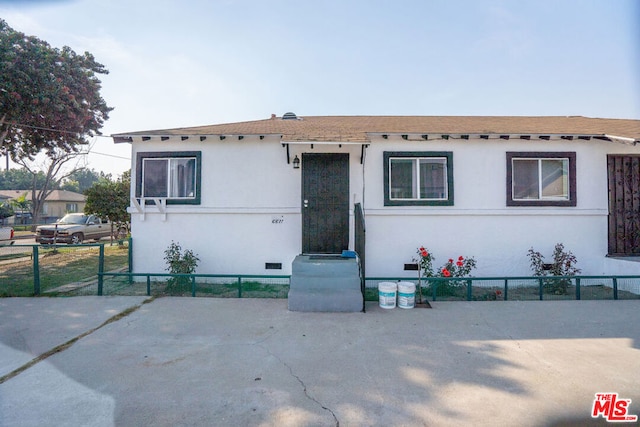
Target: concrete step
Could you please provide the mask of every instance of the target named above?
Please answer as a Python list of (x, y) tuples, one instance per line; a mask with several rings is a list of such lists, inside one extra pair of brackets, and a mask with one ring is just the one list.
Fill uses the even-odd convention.
[(328, 256), (300, 255), (293, 261), (288, 298), (289, 310), (294, 311), (339, 312), (357, 312), (363, 310), (363, 298), (361, 290), (359, 263), (358, 258), (343, 258), (339, 256)]
[(330, 276), (326, 277), (318, 276), (308, 276), (292, 275), (290, 279), (290, 288), (297, 289), (312, 289), (321, 290), (323, 289), (328, 291), (344, 289), (354, 289), (360, 291), (360, 277), (355, 275), (336, 277)]
[(363, 310), (363, 298), (360, 289), (347, 289), (335, 290), (328, 292), (323, 289), (290, 289), (288, 296), (288, 308), (290, 311), (313, 312), (359, 312)]
[(338, 277), (348, 275), (359, 275), (359, 267), (357, 258), (343, 258), (339, 256), (315, 255), (299, 255), (294, 260), (292, 266), (292, 275), (330, 277)]

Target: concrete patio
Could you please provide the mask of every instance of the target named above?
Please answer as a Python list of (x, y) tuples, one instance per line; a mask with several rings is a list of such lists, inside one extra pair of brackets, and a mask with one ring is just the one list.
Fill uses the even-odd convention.
[[(70, 298), (0, 298), (0, 426), (118, 426), (122, 425), (223, 426), (478, 426), (513, 425), (524, 426), (605, 425), (603, 418), (590, 418), (595, 392), (617, 392), (621, 398), (632, 399), (629, 414), (640, 414), (640, 301), (435, 302), (432, 309), (386, 310), (367, 302), (367, 313), (315, 313), (287, 311), (287, 300), (251, 299), (160, 298), (146, 302), (144, 297), (78, 297)], [(33, 360), (43, 354), (49, 355), (42, 360)]]

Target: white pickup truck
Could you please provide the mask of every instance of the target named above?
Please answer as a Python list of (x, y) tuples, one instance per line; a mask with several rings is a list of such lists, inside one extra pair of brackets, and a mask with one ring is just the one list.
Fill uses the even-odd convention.
[(9, 227), (0, 227), (0, 246), (4, 246), (13, 245), (15, 241), (14, 238), (14, 232), (13, 228)]
[(56, 223), (48, 225), (44, 225), (36, 227), (36, 242), (43, 244), (65, 243), (70, 244), (79, 244), (86, 240), (97, 240), (111, 235), (111, 223), (101, 219), (94, 215), (87, 215), (80, 213), (72, 213), (66, 215)]

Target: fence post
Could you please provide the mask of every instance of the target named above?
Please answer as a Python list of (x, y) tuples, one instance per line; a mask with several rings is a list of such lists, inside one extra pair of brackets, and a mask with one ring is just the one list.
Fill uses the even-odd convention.
[[(150, 275), (148, 275), (146, 276), (147, 288), (147, 296), (151, 296), (151, 282)], [(130, 279), (131, 281), (132, 279), (132, 275), (129, 275)]]
[(195, 275), (191, 275), (192, 289), (192, 297), (195, 297), (196, 295), (196, 279)]
[[(133, 264), (132, 241), (132, 237), (128, 237), (128, 273), (132, 273), (133, 269), (132, 270)], [(131, 285), (133, 282), (133, 276), (129, 275), (129, 284)]]
[(580, 279), (579, 277), (575, 279), (576, 281), (576, 300), (580, 300), (581, 298), (580, 283)]
[(617, 300), (618, 298), (618, 288), (617, 277), (613, 277), (613, 290), (614, 300)]
[(507, 301), (508, 299), (508, 279), (505, 279), (504, 282), (504, 301)]
[(238, 298), (242, 298), (242, 280), (241, 276), (238, 276)]
[(470, 279), (466, 281), (467, 283), (467, 301), (471, 301), (472, 299), (472, 280)]
[(539, 300), (543, 301), (543, 279), (539, 279)]
[(103, 283), (104, 277), (103, 279), (104, 267), (104, 244), (100, 244), (99, 247), (99, 253), (98, 276), (98, 296), (102, 296), (103, 294)]
[(39, 259), (39, 248), (36, 244), (33, 247), (33, 261), (34, 283), (34, 294), (39, 295), (41, 290), (40, 287), (40, 282)]

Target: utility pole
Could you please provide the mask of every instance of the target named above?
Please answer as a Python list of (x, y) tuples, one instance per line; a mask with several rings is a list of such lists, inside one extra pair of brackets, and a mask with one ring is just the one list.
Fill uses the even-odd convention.
[[(0, 133), (1, 137), (0, 140), (0, 144), (2, 144), (8, 132), (8, 130), (2, 130)], [(5, 149), (6, 161), (6, 171), (10, 170), (9, 169), (9, 156), (8, 149)], [(0, 118), (0, 129), (3, 129), (4, 126), (4, 122), (6, 118), (6, 113), (2, 115), (2, 118)]]

